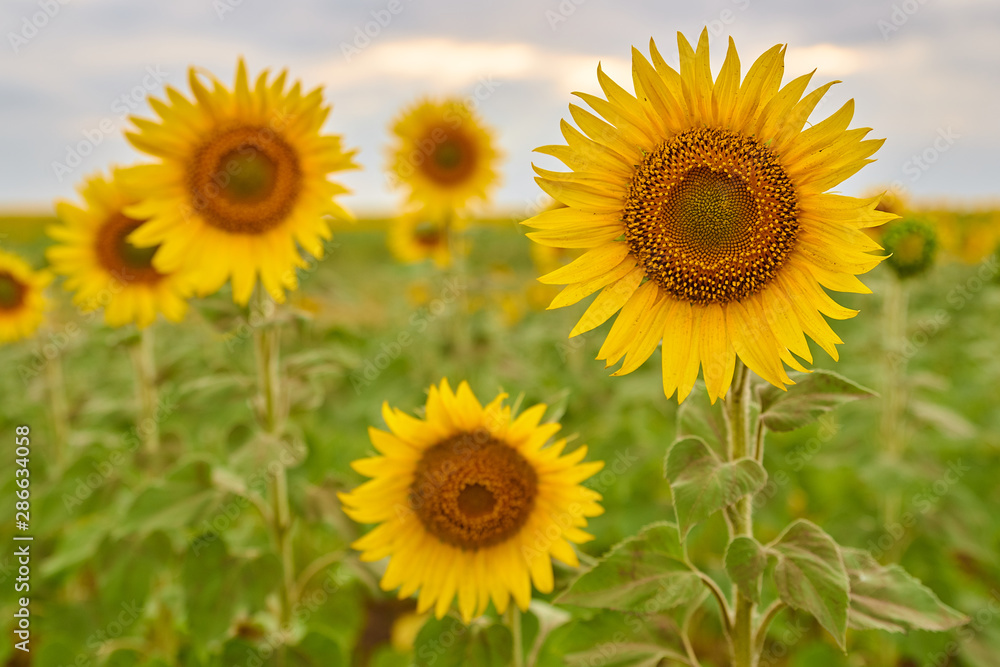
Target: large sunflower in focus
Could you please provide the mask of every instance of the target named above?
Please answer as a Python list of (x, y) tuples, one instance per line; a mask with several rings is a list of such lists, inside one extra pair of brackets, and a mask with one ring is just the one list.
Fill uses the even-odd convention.
[(352, 162), (353, 151), (344, 152), (339, 136), (320, 133), (331, 108), (324, 105), (321, 87), (304, 93), (298, 81), (286, 89), (286, 72), (270, 80), (268, 71), (262, 72), (251, 87), (244, 62), (240, 59), (232, 91), (210, 75), (204, 83), (198, 70), (190, 68), (189, 79), (193, 101), (167, 86), (166, 101), (149, 98), (159, 120), (131, 119), (138, 130), (126, 134), (135, 147), (160, 159), (156, 164), (137, 166), (127, 171), (127, 181), (143, 201), (127, 210), (128, 216), (149, 221), (128, 239), (140, 247), (159, 246), (153, 266), (166, 273), (190, 267), (197, 291), (203, 295), (216, 291), (231, 277), (234, 301), (246, 304), (258, 279), (276, 301), (284, 301), (284, 290), (297, 288), (296, 268), (307, 264), (299, 249), (319, 258), (323, 256), (323, 241), (331, 238), (330, 224), (323, 216), (350, 217), (332, 198), (348, 190), (328, 179), (331, 173), (357, 166)]
[(390, 169), (395, 179), (407, 188), (409, 203), (427, 207), (433, 211), (450, 211), (461, 210), (474, 199), (487, 200), (489, 191), (499, 181), (496, 166), (499, 156), (492, 133), (469, 107), (461, 101), (451, 99), (440, 102), (425, 100), (406, 110), (394, 122), (391, 128), (396, 142), (391, 148)]
[(439, 387), (431, 386), (424, 419), (418, 419), (385, 405), (382, 412), (390, 432), (370, 428), (370, 438), (380, 455), (353, 462), (354, 469), (372, 479), (341, 498), (346, 513), (357, 522), (380, 524), (354, 544), (366, 562), (390, 557), (381, 585), (385, 591), (400, 587), (400, 599), (419, 591), (418, 614), (434, 607), (438, 619), (446, 613), (457, 593), (459, 610), (466, 621), (485, 612), (491, 598), (498, 613), (504, 613), (511, 597), (525, 611), (530, 603), (532, 582), (542, 593), (553, 590), (552, 557), (574, 567), (579, 563), (572, 544), (592, 539), (584, 530), (586, 518), (602, 514), (598, 493), (579, 485), (603, 467), (601, 462), (580, 463), (588, 451), (585, 445), (564, 456), (565, 438), (547, 444), (561, 426), (539, 422), (547, 406), (538, 404), (512, 419), (510, 408), (503, 405), (505, 393), (483, 407), (464, 381), (454, 393), (445, 380)]
[(568, 174), (536, 168), (541, 188), (568, 207), (542, 213), (523, 223), (538, 230), (528, 236), (544, 245), (588, 249), (576, 262), (540, 278), (543, 282), (567, 285), (549, 307), (567, 306), (601, 290), (570, 335), (593, 329), (621, 310), (598, 356), (612, 365), (625, 358), (617, 374), (632, 372), (648, 358), (662, 340), (663, 390), (682, 401), (690, 392), (701, 369), (712, 401), (725, 395), (731, 383), (737, 356), (762, 378), (782, 388), (791, 382), (783, 365), (805, 371), (794, 355), (812, 362), (806, 334), (836, 359), (836, 344), (842, 343), (823, 318), (847, 319), (857, 313), (837, 305), (823, 290), (870, 292), (855, 276), (877, 266), (879, 246), (862, 231), (896, 217), (876, 210), (879, 198), (857, 199), (826, 192), (862, 168), (884, 140), (864, 140), (870, 129), (847, 129), (854, 111), (853, 99), (830, 117), (803, 130), (808, 117), (832, 82), (802, 97), (812, 75), (807, 74), (782, 85), (784, 47), (777, 45), (758, 58), (741, 82), (739, 59), (733, 42), (714, 82), (710, 68), (707, 30), (703, 31), (696, 50), (679, 34), (680, 72), (669, 67), (651, 40), (652, 64), (633, 48), (634, 96), (597, 70), (606, 99), (577, 92), (604, 120), (573, 104), (569, 109), (582, 132), (563, 121), (562, 130), (568, 146), (544, 146), (537, 151), (556, 157), (572, 170)]
[(30, 337), (42, 323), (49, 302), (44, 295), (44, 288), (52, 281), (52, 275), (46, 271), (35, 271), (22, 259), (15, 254), (0, 250), (0, 343), (7, 343)]
[(141, 329), (152, 323), (160, 311), (168, 319), (176, 322), (182, 320), (186, 312), (190, 287), (181, 273), (163, 273), (152, 265), (157, 248), (138, 248), (127, 240), (130, 234), (141, 226), (143, 221), (131, 218), (123, 212), (126, 207), (137, 203), (137, 199), (122, 187), (119, 170), (110, 180), (98, 175), (87, 180), (79, 189), (84, 202), (83, 208), (65, 201), (57, 203), (57, 214), (62, 223), (48, 227), (47, 232), (57, 242), (46, 250), (46, 254), (55, 272), (66, 276), (65, 288), (75, 291), (73, 303), (86, 313), (104, 306), (106, 323), (111, 326), (122, 326), (135, 322)]

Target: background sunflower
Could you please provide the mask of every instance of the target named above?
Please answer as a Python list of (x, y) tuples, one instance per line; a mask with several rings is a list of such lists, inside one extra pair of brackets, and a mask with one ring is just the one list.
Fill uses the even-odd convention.
[(151, 96), (149, 103), (160, 118), (156, 121), (132, 117), (136, 130), (126, 134), (136, 148), (160, 159), (157, 163), (130, 168), (124, 175), (142, 201), (127, 210), (128, 215), (149, 221), (128, 239), (140, 247), (160, 246), (155, 259), (156, 268), (167, 273), (188, 267), (199, 295), (215, 292), (231, 277), (234, 301), (247, 304), (258, 278), (276, 301), (283, 302), (285, 290), (297, 288), (296, 269), (307, 266), (299, 248), (319, 259), (332, 232), (327, 217), (350, 218), (349, 214), (333, 200), (348, 189), (329, 180), (329, 174), (354, 167), (353, 152), (342, 149), (340, 136), (323, 134), (320, 129), (330, 112), (320, 87), (304, 93), (298, 81), (288, 88), (286, 71), (271, 79), (267, 70), (260, 74), (251, 88), (245, 65), (240, 59), (232, 91), (208, 74), (208, 85), (202, 82), (203, 72), (191, 67), (188, 78), (194, 99), (188, 99), (168, 85), (166, 102)]
[(36, 331), (43, 321), (49, 303), (43, 293), (44, 287), (52, 281), (52, 275), (46, 271), (34, 271), (28, 263), (13, 253), (0, 250), (0, 343), (7, 343), (30, 337)]
[(414, 205), (421, 205), (439, 214), (450, 211), (460, 211), (475, 200), (485, 203), (491, 190), (498, 184), (497, 164), (500, 156), (493, 133), (466, 103), (455, 99), (440, 101), (424, 100), (403, 111), (391, 127), (395, 142), (390, 151), (390, 175), (405, 188), (408, 202)]
[(55, 272), (66, 276), (65, 288), (74, 292), (73, 303), (85, 313), (103, 307), (106, 324), (116, 327), (134, 323), (140, 328), (150, 326), (159, 312), (173, 322), (181, 322), (186, 312), (190, 285), (182, 270), (168, 273), (155, 269), (153, 261), (159, 246), (139, 249), (127, 239), (144, 221), (130, 218), (123, 210), (139, 202), (135, 194), (127, 191), (122, 182), (120, 170), (115, 170), (110, 179), (100, 174), (90, 177), (78, 187), (84, 206), (64, 201), (57, 203), (56, 211), (61, 223), (48, 227), (47, 234), (57, 242), (45, 251)]

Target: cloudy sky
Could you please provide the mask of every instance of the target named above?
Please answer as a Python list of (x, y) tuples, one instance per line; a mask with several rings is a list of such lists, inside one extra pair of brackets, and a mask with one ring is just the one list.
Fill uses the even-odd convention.
[(828, 115), (850, 97), (856, 100), (855, 126), (869, 126), (887, 141), (874, 163), (839, 188), (848, 195), (893, 182), (918, 198), (993, 199), (1000, 190), (1000, 6), (996, 0), (807, 0), (792, 4), (775, 0), (638, 1), (582, 0), (375, 0), (368, 2), (334, 2), (319, 0), (4, 0), (0, 8), (0, 97), (4, 106), (0, 131), (0, 209), (48, 207), (54, 197), (72, 196), (74, 184), (84, 175), (138, 158), (121, 136), (129, 114), (150, 115), (145, 96), (170, 83), (186, 90), (185, 69), (202, 65), (230, 83), (238, 56), (245, 56), (251, 71), (286, 68), (308, 85), (324, 85), (334, 109), (326, 127), (359, 149), (363, 171), (345, 174), (342, 180), (355, 191), (344, 203), (361, 213), (391, 210), (397, 201), (384, 176), (388, 124), (401, 107), (424, 95), (474, 96), (482, 117), (496, 129), (505, 156), (498, 208), (524, 211), (540, 196), (530, 169), (531, 161), (553, 168), (549, 158), (530, 153), (538, 145), (560, 142), (559, 119), (567, 116), (572, 91), (599, 92), (595, 72), (597, 64), (628, 88), (630, 46), (647, 51), (650, 36), (656, 39), (664, 56), (676, 65), (676, 31), (694, 40), (705, 25), (712, 36), (713, 71), (721, 64), (729, 35), (736, 39), (744, 69), (771, 44), (787, 43), (786, 80), (817, 67), (814, 85), (840, 78), (812, 120)]

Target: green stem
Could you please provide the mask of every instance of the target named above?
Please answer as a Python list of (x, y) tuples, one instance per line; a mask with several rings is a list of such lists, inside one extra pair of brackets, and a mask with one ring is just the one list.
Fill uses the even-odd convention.
[(464, 240), (464, 232), (458, 229), (456, 223), (456, 213), (450, 209), (446, 214), (445, 225), (451, 262), (448, 273), (459, 292), (457, 300), (451, 305), (452, 311), (450, 316), (456, 357), (460, 360), (468, 360), (472, 346), (469, 325), (469, 319), (465, 316), (468, 310), (467, 305), (465, 283), (468, 279), (466, 263)]
[[(734, 461), (756, 453), (749, 450), (751, 440), (749, 431), (751, 398), (750, 393), (750, 370), (738, 359), (732, 388), (725, 404), (725, 410), (727, 429), (728, 459)], [(754, 644), (753, 621), (755, 603), (735, 588), (736, 609), (735, 618), (730, 641), (734, 667), (756, 667), (757, 655)], [(737, 502), (732, 513), (733, 530), (735, 535), (753, 537), (752, 510), (752, 496), (746, 495)]]
[(64, 461), (68, 440), (68, 412), (61, 353), (56, 355), (45, 364), (47, 392), (53, 428), (53, 439), (54, 459), (57, 467), (61, 467)]
[[(284, 414), (279, 359), (280, 330), (269, 315), (276, 308), (262, 287), (258, 284), (253, 305), (261, 321), (254, 329), (254, 337), (258, 383), (258, 420), (269, 444), (278, 452), (282, 446), (281, 436), (284, 430)], [(271, 486), (271, 527), (282, 568), (282, 584), (279, 597), (279, 622), (281, 631), (286, 634), (291, 628), (291, 615), (296, 590), (294, 556), (291, 534), (292, 524), (288, 492), (287, 470), (279, 455), (276, 459), (278, 464)], [(284, 664), (285, 653), (283, 645), (278, 654), (279, 664)]]
[(144, 452), (150, 462), (155, 462), (159, 455), (160, 446), (159, 427), (156, 417), (156, 410), (158, 398), (154, 349), (154, 339), (152, 329), (149, 327), (139, 330), (139, 342), (129, 348), (136, 380), (136, 388), (139, 404), (137, 427), (142, 443)]
[[(907, 326), (908, 290), (904, 281), (892, 277), (886, 290), (883, 305), (883, 344), (885, 361), (882, 412), (880, 426), (884, 460), (888, 470), (897, 470), (902, 457), (905, 443), (904, 428), (906, 359), (904, 346)], [(898, 521), (902, 506), (902, 493), (897, 485), (886, 491), (883, 497), (882, 528), (886, 531)], [(885, 664), (895, 664), (897, 657), (894, 643), (886, 641), (879, 645), (880, 663)], [(892, 562), (898, 559), (902, 543), (895, 539), (893, 544), (882, 556), (883, 562)]]
[(513, 656), (512, 663), (513, 667), (524, 667), (524, 655), (521, 611), (513, 602), (509, 608), (508, 619), (513, 639)]
[[(894, 278), (889, 281), (883, 305), (883, 343), (886, 362), (883, 392), (883, 405), (881, 420), (881, 433), (886, 463), (891, 469), (896, 468), (902, 457), (905, 442), (903, 430), (906, 398), (904, 384), (907, 362), (904, 347), (907, 323), (908, 291), (903, 281)], [(884, 496), (883, 525), (889, 526), (897, 521), (901, 508), (901, 495), (898, 489), (892, 489)]]

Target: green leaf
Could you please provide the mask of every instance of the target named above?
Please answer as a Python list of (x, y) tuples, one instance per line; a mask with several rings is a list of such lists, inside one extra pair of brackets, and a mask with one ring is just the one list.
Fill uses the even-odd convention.
[(853, 549), (842, 549), (850, 581), (850, 595), (851, 601), (849, 623), (855, 629), (874, 629), (892, 632), (904, 632), (911, 630), (946, 631), (968, 622), (969, 618), (942, 603), (932, 591), (898, 565), (881, 566), (867, 551)]
[(638, 535), (628, 538), (615, 546), (592, 568), (577, 578), (555, 602), (586, 607), (645, 613), (659, 612), (678, 606), (695, 598), (703, 586), (699, 576), (685, 561), (683, 550), (676, 525), (666, 522), (659, 522), (643, 528)]
[(785, 391), (771, 385), (762, 385), (758, 392), (761, 405), (761, 418), (766, 426), (773, 431), (784, 432), (795, 430), (814, 421), (823, 414), (842, 404), (864, 398), (878, 396), (874, 392), (830, 371), (816, 369), (809, 373), (791, 373), (790, 377), (796, 382)]
[(686, 656), (676, 651), (653, 644), (648, 644), (637, 642), (622, 642), (611, 645), (601, 644), (588, 650), (566, 655), (565, 664), (569, 667), (589, 667), (593, 665), (600, 665), (604, 667), (658, 667), (663, 659), (667, 659), (688, 664), (688, 660)]
[(219, 493), (212, 485), (210, 464), (202, 459), (190, 462), (174, 471), (162, 482), (149, 487), (139, 494), (128, 509), (124, 518), (116, 529), (115, 534), (121, 536), (136, 533), (142, 534), (161, 529), (169, 530), (186, 527), (192, 523), (212, 500), (218, 497)]
[(666, 665), (674, 665), (674, 661), (683, 659), (680, 639), (660, 617), (639, 615), (605, 610), (585, 618), (578, 616), (565, 625), (553, 631), (538, 652), (537, 667), (588, 667), (595, 665), (622, 667), (655, 667), (665, 658), (669, 659)]
[(728, 546), (725, 557), (725, 567), (730, 578), (740, 591), (755, 602), (760, 603), (761, 576), (767, 566), (768, 558), (762, 546), (752, 537), (738, 536)]
[(296, 646), (289, 648), (287, 664), (291, 667), (339, 667), (346, 663), (342, 650), (338, 643), (326, 636), (317, 632), (309, 632)]
[(791, 607), (812, 614), (824, 628), (828, 630), (841, 647), (845, 647), (849, 597), (849, 581), (839, 547), (833, 539), (813, 523), (803, 520), (798, 520), (789, 526), (769, 547), (778, 559), (774, 572), (774, 577), (780, 598)]
[(669, 481), (681, 537), (685, 539), (692, 527), (718, 511), (733, 504), (743, 496), (754, 493), (765, 486), (767, 475), (763, 468), (754, 460), (747, 458), (732, 462), (722, 463), (701, 438), (689, 437), (676, 441), (671, 447), (666, 458), (665, 475)]
[(462, 667), (466, 665), (475, 665), (479, 667), (507, 667), (511, 662), (513, 641), (509, 629), (502, 625), (496, 624), (485, 626), (477, 622), (467, 626), (453, 616), (446, 616), (442, 620), (431, 618), (420, 631), (415, 642), (415, 666), (420, 667)]
[(230, 626), (238, 601), (237, 579), (233, 576), (239, 565), (236, 560), (228, 555), (224, 541), (220, 539), (215, 539), (201, 546), (197, 554), (190, 548), (186, 554), (181, 577), (189, 632), (198, 642), (204, 644), (223, 637)]
[(688, 436), (696, 436), (701, 438), (720, 456), (724, 456), (727, 445), (727, 439), (724, 412), (724, 404), (721, 400), (711, 404), (704, 389), (703, 384), (699, 381), (693, 391), (691, 396), (682, 403), (678, 409), (676, 418), (677, 424), (676, 439), (680, 440)]

